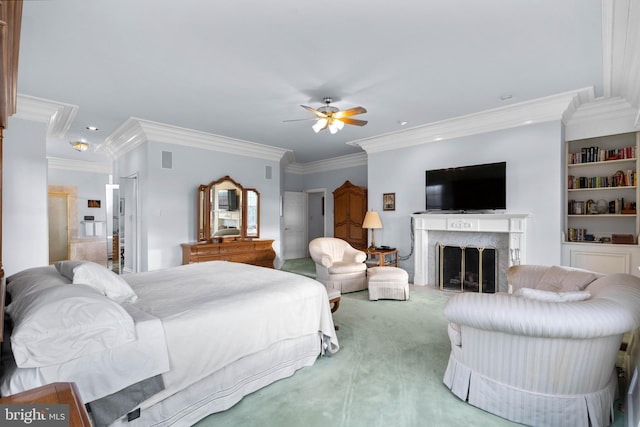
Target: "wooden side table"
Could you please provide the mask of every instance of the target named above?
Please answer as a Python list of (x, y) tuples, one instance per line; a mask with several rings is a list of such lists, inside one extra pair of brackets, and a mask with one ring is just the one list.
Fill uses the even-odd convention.
[(398, 267), (398, 249), (376, 249), (372, 250), (368, 249), (363, 250), (368, 256), (367, 264), (378, 266), (391, 266)]
[(69, 405), (69, 427), (91, 427), (91, 423), (87, 412), (74, 383), (67, 383), (59, 382), (49, 384), (9, 396), (0, 398), (0, 404), (65, 404)]

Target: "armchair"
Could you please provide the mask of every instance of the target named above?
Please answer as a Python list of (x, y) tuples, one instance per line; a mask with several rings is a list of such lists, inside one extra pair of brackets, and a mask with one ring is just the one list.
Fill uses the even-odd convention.
[(608, 426), (612, 420), (613, 404), (618, 387), (615, 363), (624, 333), (640, 327), (640, 278), (627, 274), (602, 274), (559, 266), (520, 265), (509, 267), (508, 280), (513, 293), (480, 294), (467, 292), (451, 296), (443, 312), (449, 322), (448, 331), (451, 344), (451, 353), (443, 381), (454, 395), (484, 410), (518, 423), (534, 426)]
[(338, 289), (342, 293), (352, 292), (366, 289), (366, 253), (354, 248), (348, 243), (342, 239), (327, 237), (313, 239), (309, 244), (309, 249), (310, 255), (315, 263), (316, 269), (316, 280), (322, 283), (328, 288)]

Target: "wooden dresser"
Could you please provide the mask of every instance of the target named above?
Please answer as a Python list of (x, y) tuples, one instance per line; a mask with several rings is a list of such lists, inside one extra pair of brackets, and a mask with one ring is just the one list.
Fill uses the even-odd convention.
[(237, 240), (218, 243), (198, 242), (200, 243), (185, 243), (181, 245), (183, 250), (183, 264), (187, 264), (194, 263), (217, 260), (223, 260), (273, 268), (275, 256), (275, 252), (272, 247), (273, 240), (268, 240), (256, 239), (254, 240)]
[(367, 229), (362, 229), (362, 223), (367, 210), (367, 188), (356, 186), (347, 180), (343, 185), (339, 187), (333, 192), (334, 204), (334, 228), (333, 233), (334, 237), (347, 241), (353, 247), (359, 249), (363, 249), (367, 247)]

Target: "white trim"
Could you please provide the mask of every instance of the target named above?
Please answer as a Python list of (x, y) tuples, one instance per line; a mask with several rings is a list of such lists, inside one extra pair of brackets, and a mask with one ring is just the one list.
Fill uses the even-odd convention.
[(565, 140), (571, 140), (582, 139), (635, 131), (639, 129), (637, 119), (637, 110), (625, 99), (617, 97), (615, 98), (601, 98), (589, 103), (585, 103), (578, 108), (566, 125), (565, 132)]
[(97, 147), (96, 151), (106, 152), (115, 157), (125, 154), (144, 142), (153, 141), (239, 155), (274, 161), (280, 161), (289, 150), (256, 143), (193, 130), (132, 117), (105, 139), (105, 142)]
[(26, 95), (17, 94), (16, 112), (15, 117), (21, 119), (45, 123), (48, 123), (47, 134), (50, 136), (61, 138), (66, 134), (78, 111), (78, 106), (35, 97)]
[(557, 94), (533, 100), (433, 123), (397, 132), (354, 141), (348, 144), (362, 147), (368, 154), (425, 144), (431, 142), (467, 136), (516, 127), (529, 124), (546, 122), (556, 120), (568, 121), (573, 113), (582, 104), (594, 99), (594, 89), (590, 87)]
[(65, 159), (63, 158), (47, 157), (48, 167), (52, 169), (68, 170), (80, 172), (85, 172), (102, 174), (113, 175), (113, 168), (111, 163), (101, 163), (78, 160)]
[(614, 47), (613, 40), (614, 42), (613, 34), (614, 0), (602, 0), (602, 44), (603, 66), (603, 92), (605, 97), (610, 97), (612, 92), (613, 55)]
[(302, 164), (298, 163), (293, 163), (285, 166), (285, 172), (294, 174), (305, 175), (330, 171), (365, 165), (368, 165), (368, 158), (366, 153), (362, 152), (319, 161), (311, 162)]

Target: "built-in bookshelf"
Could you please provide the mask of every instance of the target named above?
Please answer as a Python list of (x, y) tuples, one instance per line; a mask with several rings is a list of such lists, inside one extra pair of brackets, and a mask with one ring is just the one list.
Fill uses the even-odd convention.
[(564, 238), (565, 242), (638, 245), (639, 220), (638, 211), (638, 164), (640, 133), (633, 132), (621, 134), (566, 142), (566, 217)]

